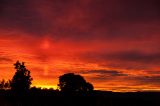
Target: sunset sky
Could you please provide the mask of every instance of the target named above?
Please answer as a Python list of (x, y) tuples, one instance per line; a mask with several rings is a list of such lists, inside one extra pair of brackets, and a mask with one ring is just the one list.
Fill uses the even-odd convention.
[(32, 86), (43, 87), (52, 87), (56, 88), (59, 76), (65, 73), (72, 72), (82, 75), (87, 81), (92, 83), (96, 89), (101, 90), (124, 91), (160, 90), (160, 11), (159, 0), (0, 0), (0, 79), (11, 79), (15, 72), (13, 64), (18, 60), (26, 62), (27, 69), (29, 69), (34, 80)]

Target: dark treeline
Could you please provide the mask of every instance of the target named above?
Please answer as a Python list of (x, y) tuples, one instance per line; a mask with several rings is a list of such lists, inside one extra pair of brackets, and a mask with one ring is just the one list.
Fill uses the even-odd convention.
[(109, 91), (98, 91), (94, 90), (94, 86), (89, 82), (88, 82), (80, 75), (79, 75), (72, 73), (66, 73), (63, 75), (59, 76), (59, 81), (58, 85), (57, 85), (59, 89), (53, 90), (55, 89), (43, 89), (35, 87), (31, 87), (31, 86), (33, 79), (31, 76), (31, 72), (26, 68), (24, 62), (20, 62), (18, 61), (14, 64), (16, 72), (12, 78), (12, 79), (7, 81), (3, 80), (0, 81), (0, 106), (160, 106), (160, 92), (147, 92), (117, 93)]
[[(12, 79), (7, 81), (6, 82), (3, 78), (0, 82), (0, 89), (5, 90), (9, 90), (9, 89), (13, 91), (14, 92), (25, 92), (31, 89), (40, 89), (35, 87), (31, 88), (32, 80), (34, 79), (32, 78), (30, 73), (31, 73), (26, 67), (24, 63), (25, 62), (20, 62), (18, 61), (14, 64), (16, 72), (15, 73)], [(59, 77), (59, 82), (58, 87), (60, 91), (65, 92), (88, 92), (93, 91), (94, 88), (92, 84), (88, 82), (80, 75), (76, 75), (73, 73), (67, 73)]]

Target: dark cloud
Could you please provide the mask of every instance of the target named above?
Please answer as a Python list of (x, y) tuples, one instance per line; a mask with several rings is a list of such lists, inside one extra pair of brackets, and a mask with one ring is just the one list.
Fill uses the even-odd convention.
[(148, 62), (148, 64), (153, 63), (159, 63), (160, 61), (160, 53), (147, 53), (138, 51), (134, 51), (130, 50), (132, 51), (122, 51), (109, 53), (105, 52), (107, 53), (102, 52), (104, 53), (95, 53), (97, 52), (82, 54), (82, 57), (92, 60), (99, 61), (104, 61), (102, 62), (107, 61), (105, 62), (110, 61), (115, 61), (130, 62), (135, 62), (147, 64)]
[(0, 3), (1, 13), (0, 17), (1, 27), (6, 28), (17, 29), (28, 33), (32, 33), (32, 36), (39, 35), (44, 35), (50, 33), (58, 39), (62, 39), (66, 38), (76, 40), (104, 39), (124, 37), (137, 38), (136, 36), (143, 36), (150, 32), (159, 32), (159, 30), (155, 28), (159, 25), (158, 21), (160, 16), (159, 12), (160, 8), (157, 4), (160, 3), (156, 0), (144, 0), (139, 1), (137, 0), (133, 1), (129, 0), (121, 0), (123, 1), (115, 0), (112, 1), (108, 0), (76, 0), (78, 1), (69, 0), (65, 1), (65, 0), (60, 1), (56, 0), (52, 1), (53, 0), (34, 0), (36, 1), (28, 0), (22, 0), (24, 1), (16, 0), (12, 1), (8, 0), (1, 0)]
[(8, 1), (10, 0), (3, 0), (0, 2), (3, 2), (3, 8), (2, 6), (1, 11), (2, 9), (0, 17), (1, 27), (7, 29), (18, 30), (23, 31), (25, 32), (35, 34), (33, 35), (39, 34), (43, 34), (47, 32), (50, 28), (50, 24), (45, 20), (41, 19), (36, 11), (33, 10), (33, 9), (27, 0), (19, 1), (21, 0)]
[(113, 80), (115, 78), (112, 77), (100, 74), (101, 75), (95, 75), (90, 77), (89, 79), (94, 81), (97, 82), (101, 81), (102, 82), (107, 82)]
[(151, 53), (153, 52), (148, 53), (141, 51), (126, 51), (120, 50), (122, 51), (110, 52), (111, 53), (102, 51), (96, 52), (83, 53), (78, 56), (79, 57), (84, 61), (88, 62), (89, 63), (95, 63), (99, 65), (100, 66), (113, 68), (117, 68), (131, 70), (151, 70), (152, 67), (155, 67), (160, 66), (160, 54), (159, 52)]
[(160, 53), (155, 53), (151, 54), (153, 53), (149, 54), (141, 52), (134, 51), (130, 51), (128, 52), (123, 52), (115, 53), (114, 55), (114, 53), (107, 56), (108, 57), (112, 59), (121, 60), (126, 61), (130, 61), (134, 62), (137, 61), (135, 62), (149, 63), (153, 63), (154, 61), (154, 63), (158, 62), (159, 64), (160, 60)]
[(92, 70), (86, 71), (87, 70), (79, 72), (81, 74), (85, 74), (92, 75), (88, 78), (91, 80), (94, 80), (96, 82), (100, 81), (105, 82), (113, 80), (116, 80), (117, 78), (118, 76), (118, 78), (121, 77), (126, 77), (129, 75), (124, 73), (123, 73), (119, 71), (113, 70)]
[(13, 60), (9, 58), (5, 57), (0, 56), (2, 57), (0, 57), (0, 62), (13, 62)]
[(130, 77), (129, 77), (125, 79), (134, 81), (134, 84), (137, 85), (149, 85), (156, 86), (154, 85), (159, 86), (160, 86), (160, 76), (139, 76), (133, 77), (134, 76)]
[(84, 71), (80, 73), (85, 74), (99, 74), (109, 76), (126, 76), (128, 75), (121, 72), (114, 70), (91, 70), (89, 71)]

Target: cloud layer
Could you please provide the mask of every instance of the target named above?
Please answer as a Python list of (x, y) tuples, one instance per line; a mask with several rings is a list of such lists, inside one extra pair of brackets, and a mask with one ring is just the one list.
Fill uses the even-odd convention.
[(0, 68), (1, 72), (0, 77), (5, 78), (11, 78), (14, 73), (13, 64), (16, 60), (20, 60), (25, 61), (28, 67), (31, 71), (34, 78), (34, 85), (52, 86), (56, 86), (58, 76), (67, 72), (73, 72), (81, 74), (85, 76), (85, 78), (94, 84), (96, 89), (119, 91), (152, 90), (159, 90), (159, 83), (160, 57), (160, 49), (159, 45), (160, 39), (160, 16), (159, 11), (160, 9), (158, 0), (133, 0), (135, 1), (127, 0), (75, 0), (33, 0), (22, 0), (24, 1), (16, 0), (12, 1), (8, 0), (1, 0), (0, 3), (0, 60)]

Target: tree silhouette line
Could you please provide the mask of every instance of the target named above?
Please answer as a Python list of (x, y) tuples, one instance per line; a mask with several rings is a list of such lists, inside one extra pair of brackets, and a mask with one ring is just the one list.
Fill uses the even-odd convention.
[(21, 62), (17, 61), (14, 65), (14, 67), (16, 71), (14, 75), (11, 80), (6, 80), (2, 79), (0, 82), (0, 106), (132, 106), (130, 105), (137, 106), (157, 106), (157, 104), (160, 104), (160, 100), (158, 99), (160, 94), (160, 93), (154, 92), (140, 92), (116, 93), (114, 92), (94, 90), (94, 88), (92, 84), (88, 82), (80, 75), (72, 73), (66, 73), (60, 76), (59, 77), (59, 82), (57, 85), (59, 89), (58, 90), (50, 89), (43, 89), (35, 87), (31, 87), (33, 79), (31, 76), (31, 72), (27, 69), (24, 62)]
[[(24, 62), (21, 62), (17, 61), (14, 65), (16, 71), (12, 79), (7, 81), (6, 82), (3, 78), (0, 82), (0, 89), (3, 90), (9, 90), (7, 89), (17, 92), (23, 92), (27, 91), (31, 89), (31, 86), (33, 79), (31, 76), (31, 72), (27, 69)], [(59, 83), (57, 85), (60, 90), (60, 91), (65, 92), (86, 92), (93, 91), (94, 89), (93, 85), (85, 80), (81, 75), (77, 75), (73, 73), (67, 73), (65, 74), (60, 76), (59, 79)]]

